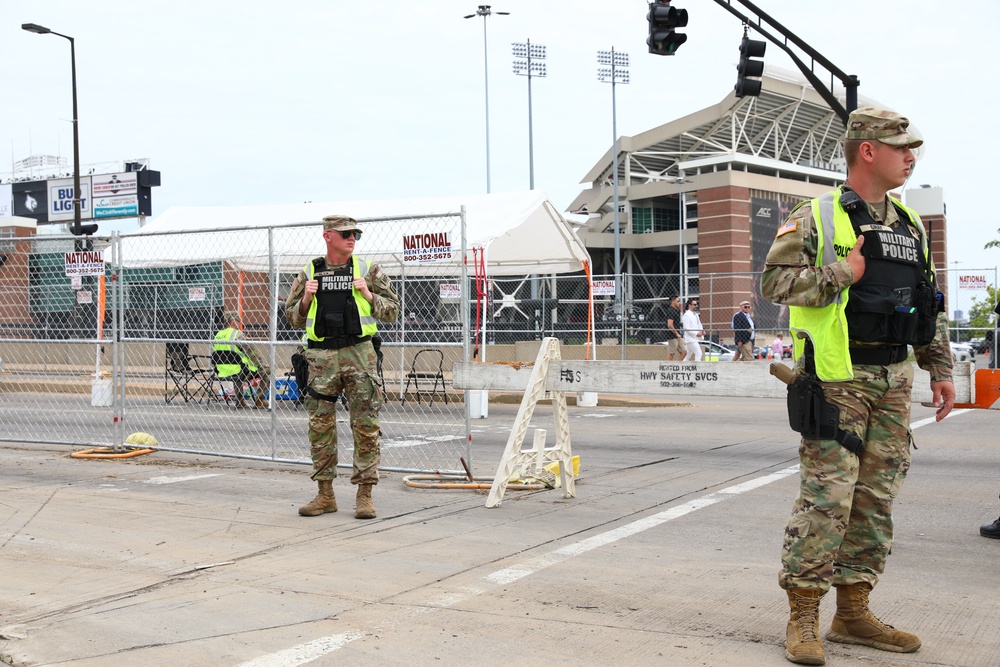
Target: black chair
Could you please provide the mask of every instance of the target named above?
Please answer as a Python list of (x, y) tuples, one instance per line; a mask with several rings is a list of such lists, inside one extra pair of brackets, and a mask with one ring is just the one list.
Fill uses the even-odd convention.
[(164, 398), (168, 405), (174, 398), (182, 397), (185, 403), (195, 399), (191, 386), (193, 375), (190, 363), (189, 346), (185, 343), (166, 343), (166, 349), (164, 379)]
[(192, 396), (199, 403), (203, 401), (207, 404), (222, 397), (215, 392), (214, 388), (216, 371), (210, 355), (191, 355), (188, 359), (190, 364), (189, 371), (193, 387)]
[(406, 384), (401, 399), (401, 404), (405, 404), (412, 381), (418, 405), (421, 400), (421, 392), (420, 383), (422, 379), (425, 385), (424, 394), (428, 393), (426, 387), (433, 379), (433, 384), (429, 394), (429, 401), (428, 405), (432, 405), (440, 386), (440, 391), (445, 403), (448, 404), (448, 399), (443, 371), (443, 352), (436, 349), (422, 349), (415, 354), (412, 361), (410, 370), (406, 375)]

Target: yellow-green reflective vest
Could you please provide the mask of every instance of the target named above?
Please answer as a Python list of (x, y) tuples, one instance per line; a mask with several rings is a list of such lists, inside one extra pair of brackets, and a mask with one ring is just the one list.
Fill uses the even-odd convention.
[[(215, 336), (215, 343), (213, 346), (213, 351), (230, 351), (239, 355), (243, 365), (252, 372), (256, 372), (258, 368), (252, 364), (247, 356), (237, 343), (227, 342), (233, 340), (239, 330), (231, 327), (229, 327), (218, 332)], [(242, 366), (237, 364), (217, 364), (216, 371), (220, 378), (225, 378), (242, 373)]]
[[(824, 307), (789, 306), (789, 326), (793, 333), (794, 355), (796, 359), (804, 352), (805, 340), (797, 335), (802, 331), (813, 341), (816, 375), (823, 381), (841, 381), (853, 379), (853, 369), (849, 349), (848, 325), (845, 313), (850, 291), (850, 285), (842, 290)], [(819, 267), (831, 264), (844, 259), (858, 241), (849, 216), (840, 203), (842, 189), (838, 188), (811, 201), (812, 215), (817, 228), (818, 244), (815, 266)], [(927, 266), (932, 268), (925, 231), (917, 213), (890, 197), (891, 203), (907, 213), (910, 222), (918, 229)]]
[[(374, 336), (377, 332), (377, 322), (372, 313), (372, 304), (356, 289), (352, 287), (352, 295), (360, 316), (362, 332), (361, 337)], [(318, 309), (318, 299), (314, 296), (309, 307), (306, 320), (306, 336), (308, 340), (321, 341), (325, 339), (317, 336), (315, 332), (315, 320)], [(353, 277), (367, 277), (371, 266), (371, 262), (352, 255)], [(313, 280), (315, 272), (315, 263), (311, 261), (302, 269), (308, 280)]]

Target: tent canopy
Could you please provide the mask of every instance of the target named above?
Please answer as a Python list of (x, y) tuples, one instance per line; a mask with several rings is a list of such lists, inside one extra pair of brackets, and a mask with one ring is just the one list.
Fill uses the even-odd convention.
[(462, 263), (459, 213), (464, 205), (466, 212), (466, 244), (471, 264), (473, 248), (484, 248), (490, 275), (522, 275), (534, 273), (564, 273), (580, 271), (589, 254), (569, 223), (541, 191), (382, 201), (353, 201), (283, 205), (216, 207), (172, 207), (134, 234), (123, 234), (121, 264), (126, 267), (174, 267), (224, 260), (242, 270), (266, 271), (273, 265), (280, 272), (293, 272), (325, 249), (317, 226), (326, 214), (347, 214), (358, 220), (365, 232), (357, 251), (359, 255), (375, 258), (388, 272), (420, 273), (421, 263), (403, 259), (404, 238), (417, 234), (448, 232), (452, 256), (425, 266), (429, 272), (459, 274)]

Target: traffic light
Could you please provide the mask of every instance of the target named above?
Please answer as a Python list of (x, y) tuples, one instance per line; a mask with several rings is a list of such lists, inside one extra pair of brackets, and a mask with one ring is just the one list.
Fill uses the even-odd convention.
[(70, 231), (72, 235), (80, 236), (82, 235), (89, 236), (95, 234), (98, 229), (98, 224), (80, 224), (79, 222), (75, 222), (70, 225)]
[(736, 97), (753, 96), (759, 96), (762, 88), (762, 81), (755, 79), (749, 79), (746, 77), (762, 77), (764, 69), (764, 61), (753, 59), (763, 57), (766, 49), (766, 41), (752, 40), (744, 36), (741, 42), (737, 81), (735, 87)]
[(673, 56), (675, 52), (687, 39), (687, 35), (675, 32), (674, 28), (687, 26), (688, 16), (687, 10), (670, 6), (670, 0), (654, 0), (649, 6), (647, 17), (649, 28), (649, 35), (647, 39), (649, 53), (657, 55)]

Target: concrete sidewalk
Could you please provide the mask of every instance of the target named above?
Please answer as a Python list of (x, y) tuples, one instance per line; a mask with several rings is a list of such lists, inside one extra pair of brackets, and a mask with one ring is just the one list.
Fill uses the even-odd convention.
[[(342, 477), (335, 482), (340, 512), (304, 519), (295, 510), (316, 491), (305, 467), (164, 453), (117, 461), (71, 460), (65, 447), (0, 443), (0, 654), (9, 664), (90, 667), (101, 665), (410, 665), (529, 662), (563, 665), (782, 665), (787, 604), (776, 582), (781, 535), (796, 488), (797, 444), (787, 426), (781, 401), (712, 398), (662, 409), (636, 406), (571, 409), (573, 447), (584, 463), (575, 500), (555, 491), (508, 493), (499, 509), (485, 509), (485, 492), (418, 490), (404, 485), (401, 474), (384, 474), (374, 496), (379, 518), (366, 522), (353, 519), (353, 490)], [(971, 411), (914, 432), (919, 449), (896, 510), (897, 536), (888, 570), (872, 597), (873, 609), (890, 623), (922, 636), (921, 651), (905, 655), (827, 643), (828, 665), (957, 665), (975, 667), (1000, 664), (998, 542), (979, 537), (977, 528), (1000, 513), (995, 412)], [(516, 407), (492, 404), (490, 418), (474, 423), (477, 473), (492, 475)], [(533, 424), (546, 428), (551, 415), (540, 406)], [(821, 623), (827, 627), (834, 603), (824, 600)], [(928, 417), (932, 411), (914, 406), (914, 423)]]

